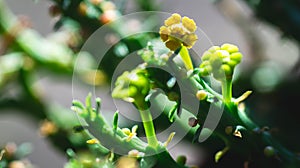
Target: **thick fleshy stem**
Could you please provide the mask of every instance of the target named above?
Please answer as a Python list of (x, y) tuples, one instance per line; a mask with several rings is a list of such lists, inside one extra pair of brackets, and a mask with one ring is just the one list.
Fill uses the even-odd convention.
[(232, 79), (230, 78), (228, 79), (227, 77), (225, 80), (221, 82), (222, 91), (223, 99), (224, 103), (227, 104), (231, 102), (232, 96)]

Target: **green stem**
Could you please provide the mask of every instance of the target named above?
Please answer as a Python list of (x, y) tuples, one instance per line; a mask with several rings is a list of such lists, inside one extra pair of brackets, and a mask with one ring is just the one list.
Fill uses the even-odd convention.
[(145, 131), (148, 143), (150, 147), (156, 148), (158, 146), (158, 142), (157, 140), (155, 131), (153, 122), (152, 121), (152, 116), (150, 111), (148, 110), (143, 110), (145, 111), (140, 110), (140, 114), (143, 122), (143, 124)]
[(184, 64), (187, 70), (192, 70), (193, 68), (192, 60), (191, 59), (188, 49), (184, 46), (182, 46), (180, 50), (180, 52), (179, 52), (183, 62), (184, 62)]
[(232, 79), (228, 79), (228, 77), (226, 80), (221, 82), (222, 87), (222, 91), (223, 99), (226, 104), (230, 103), (232, 98)]
[(154, 124), (153, 124), (151, 112), (149, 110), (147, 102), (144, 101), (146, 100), (142, 97), (143, 98), (135, 98), (135, 102), (134, 103), (138, 109), (140, 113), (140, 114), (143, 124), (146, 136), (148, 143), (149, 146), (153, 148), (157, 148), (158, 146), (158, 142), (155, 131)]

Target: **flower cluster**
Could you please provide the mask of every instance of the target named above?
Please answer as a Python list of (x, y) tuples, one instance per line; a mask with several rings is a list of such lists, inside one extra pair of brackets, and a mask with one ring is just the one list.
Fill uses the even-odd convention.
[(175, 13), (176, 14), (172, 14), (172, 16), (165, 20), (164, 24), (166, 25), (160, 27), (160, 29), (159, 33), (161, 38), (163, 42), (165, 42), (166, 47), (173, 51), (174, 51), (183, 45), (187, 47), (187, 48), (191, 48), (194, 45), (198, 38), (195, 32), (197, 28), (196, 24), (193, 19), (191, 19), (187, 17), (181, 17), (179, 14)]
[(226, 79), (230, 78), (231, 80), (235, 66), (240, 63), (242, 58), (242, 54), (239, 51), (238, 47), (234, 45), (226, 43), (221, 46), (221, 47), (217, 46), (213, 46), (202, 55), (202, 62), (200, 65), (200, 72), (201, 76), (206, 76), (212, 74), (213, 74), (214, 78), (218, 80)]

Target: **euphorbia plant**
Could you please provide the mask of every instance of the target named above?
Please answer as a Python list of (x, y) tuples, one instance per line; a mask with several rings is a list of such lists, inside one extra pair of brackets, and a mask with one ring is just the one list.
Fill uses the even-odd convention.
[[(165, 126), (179, 121), (182, 130), (186, 130), (188, 125), (194, 129), (188, 128), (189, 132), (188, 140), (196, 146), (201, 133), (205, 129), (206, 117), (210, 114), (209, 109), (213, 107), (219, 110), (220, 120), (216, 128), (212, 129), (212, 133), (224, 141), (224, 146), (218, 146), (221, 150), (215, 153), (214, 160), (220, 164), (222, 158), (231, 151), (239, 154), (245, 163), (243, 167), (299, 167), (299, 159), (297, 155), (280, 145), (271, 135), (267, 127), (261, 127), (251, 120), (246, 112), (247, 108), (243, 102), (252, 91), (248, 91), (239, 98), (232, 97), (232, 81), (236, 66), (240, 63), (242, 56), (237, 46), (227, 43), (220, 46), (212, 46), (202, 56), (202, 61), (201, 65), (191, 59), (190, 52), (199, 37), (195, 34), (197, 27), (195, 22), (189, 18), (174, 14), (166, 20), (159, 30), (160, 39), (146, 33), (121, 40), (130, 52), (143, 47), (138, 53), (144, 61), (140, 66), (122, 74), (117, 80), (112, 94), (113, 98), (119, 98), (131, 103), (138, 109), (147, 140), (141, 141), (138, 125), (120, 127), (119, 120), (119, 111), (114, 114), (113, 121), (107, 122), (100, 108), (101, 102), (98, 97), (95, 102), (96, 108), (92, 107), (92, 94), (87, 95), (85, 104), (74, 100), (72, 109), (84, 120), (81, 124), (73, 117), (65, 115), (65, 109), (56, 107), (47, 99), (42, 98), (32, 81), (35, 76), (37, 67), (69, 75), (71, 75), (77, 53), (87, 37), (104, 24), (116, 20), (121, 14), (123, 2), (116, 4), (108, 0), (51, 0), (56, 4), (50, 7), (50, 11), (53, 16), (59, 16), (55, 28), (62, 28), (68, 31), (67, 39), (58, 45), (50, 40), (41, 36), (26, 24), (26, 20), (18, 19), (9, 11), (7, 6), (0, 0), (0, 29), (3, 54), (0, 59), (0, 84), (2, 88), (1, 93), (11, 92), (4, 87), (9, 83), (17, 83), (21, 91), (20, 96), (11, 95), (1, 97), (1, 108), (14, 108), (24, 111), (38, 119), (43, 119), (41, 130), (42, 134), (49, 137), (58, 148), (64, 151), (66, 147), (73, 148), (66, 151), (70, 159), (66, 167), (72, 168), (81, 167), (193, 167), (186, 164), (184, 157), (172, 158), (167, 148), (173, 137), (179, 136), (173, 132), (166, 139), (161, 139), (155, 134), (159, 132), (160, 125), (153, 121), (154, 116), (148, 108), (154, 104), (162, 105), (162, 99), (168, 99), (166, 106), (163, 110)], [(0, 152), (0, 167), (19, 167), (24, 164), (19, 162), (22, 156), (17, 153), (10, 153), (7, 149)], [(127, 54), (113, 53), (120, 45), (116, 45), (108, 54), (110, 58), (105, 60), (101, 68), (111, 78), (115, 65)], [(211, 87), (207, 81), (207, 77), (212, 77), (221, 83), (221, 92)], [(152, 10), (155, 6), (151, 5), (151, 1), (137, 1), (141, 9)], [(190, 101), (182, 101), (182, 94), (187, 94), (200, 105), (193, 109)], [(84, 77), (89, 77), (99, 71), (86, 71), (74, 71)], [(118, 34), (122, 34), (125, 25), (110, 26)], [(161, 89), (163, 97), (156, 97), (155, 91)], [(184, 118), (184, 113), (189, 113), (190, 118)], [(167, 73), (162, 69), (166, 69), (173, 73)], [(113, 38), (107, 41), (115, 43)], [(81, 148), (88, 152), (80, 152)], [(45, 120), (46, 116), (52, 121)]]
[[(189, 167), (182, 158), (175, 161), (170, 155), (166, 147), (176, 134), (172, 133), (164, 144), (156, 136), (156, 125), (153, 124), (151, 111), (149, 111), (150, 104), (149, 97), (154, 96), (153, 92), (158, 88), (162, 89), (167, 99), (174, 102), (164, 113), (169, 118), (171, 122), (181, 117), (181, 113), (190, 113), (194, 116), (186, 120), (178, 120), (181, 122), (186, 122), (192, 127), (197, 127), (189, 132), (194, 135), (194, 140), (198, 138), (200, 132), (204, 129), (205, 119), (209, 112), (209, 107), (212, 106), (218, 109), (222, 116), (219, 121), (212, 122), (220, 122), (212, 132), (223, 140), (225, 145), (224, 149), (215, 153), (215, 162), (219, 162), (222, 157), (226, 157), (226, 152), (231, 151), (236, 152), (243, 156), (245, 165), (257, 167), (270, 166), (275, 164), (286, 167), (296, 167), (300, 165), (299, 157), (296, 154), (291, 152), (281, 145), (274, 139), (266, 128), (259, 126), (251, 120), (245, 112), (246, 108), (243, 102), (249, 95), (251, 91), (246, 92), (238, 98), (232, 97), (232, 81), (236, 66), (241, 62), (242, 55), (236, 45), (226, 43), (220, 46), (214, 46), (205, 51), (201, 58), (203, 62), (195, 67), (188, 50), (193, 47), (198, 37), (194, 34), (197, 27), (194, 21), (187, 17), (182, 17), (178, 14), (173, 14), (160, 29), (160, 37), (162, 42), (151, 43), (157, 39), (148, 42), (148, 46), (138, 52), (145, 62), (134, 69), (123, 73), (116, 81), (112, 94), (112, 97), (122, 99), (133, 104), (138, 110), (141, 117), (147, 140), (147, 142), (143, 142), (136, 133), (137, 127), (120, 129), (118, 125), (118, 113), (114, 115), (113, 127), (109, 126), (99, 111), (99, 104), (94, 110), (91, 106), (91, 95), (87, 96), (86, 106), (75, 100), (72, 107), (83, 117), (88, 125), (87, 129), (90, 136), (94, 137), (87, 143), (96, 144), (103, 155), (112, 155), (114, 146), (122, 146), (122, 154), (118, 153), (113, 157), (105, 160), (112, 166), (115, 165), (118, 167), (121, 158), (134, 158), (133, 162), (142, 167)], [(198, 111), (182, 111), (180, 92), (178, 88), (178, 83), (184, 83), (186, 94), (192, 95), (200, 104)], [(208, 84), (206, 78), (210, 75), (221, 83), (221, 93), (215, 90)], [(171, 69), (173, 73), (165, 75), (162, 70), (153, 69), (153, 65), (164, 68)], [(184, 66), (178, 65), (178, 61), (174, 61), (175, 57), (179, 57)], [(174, 83), (174, 76), (178, 77)]]

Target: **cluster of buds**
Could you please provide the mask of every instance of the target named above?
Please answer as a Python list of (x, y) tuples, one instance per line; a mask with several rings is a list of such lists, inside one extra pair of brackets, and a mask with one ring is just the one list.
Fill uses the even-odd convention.
[(130, 72), (126, 71), (120, 76), (117, 79), (115, 83), (115, 87), (113, 91), (112, 92), (112, 97), (122, 99), (128, 102), (133, 102), (136, 100), (145, 98), (148, 93), (150, 89), (150, 82), (148, 78), (147, 77), (147, 73), (145, 69), (141, 67), (136, 69), (135, 69)]
[(227, 44), (223, 44), (220, 48), (219, 46), (215, 46), (211, 47), (208, 51), (204, 52), (204, 53), (201, 59), (202, 59), (202, 63), (200, 65), (200, 72), (201, 76), (206, 76), (211, 74), (215, 77), (214, 78), (220, 81), (224, 80), (225, 79), (231, 79), (234, 71), (235, 66), (240, 63), (242, 58), (242, 54), (239, 51), (238, 47), (234, 45), (226, 43)]
[(160, 27), (160, 29), (159, 33), (161, 38), (163, 42), (165, 42), (166, 47), (173, 51), (177, 49), (182, 46), (187, 46), (185, 47), (190, 48), (194, 45), (198, 38), (195, 32), (197, 28), (196, 24), (193, 19), (191, 19), (187, 17), (181, 17), (179, 14), (175, 13), (176, 14), (172, 14), (172, 16), (165, 20), (164, 24), (165, 25)]

